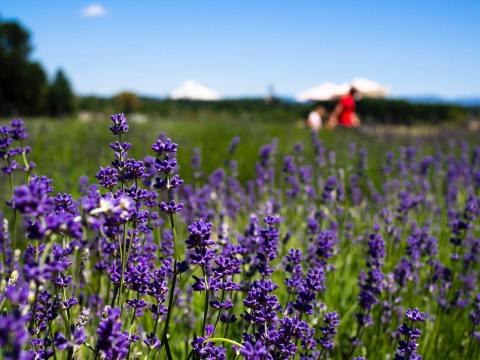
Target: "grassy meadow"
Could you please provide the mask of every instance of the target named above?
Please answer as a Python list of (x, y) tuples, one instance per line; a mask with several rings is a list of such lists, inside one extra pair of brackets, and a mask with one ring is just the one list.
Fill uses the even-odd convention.
[[(150, 153), (150, 145), (159, 134), (164, 133), (178, 143), (181, 147), (178, 156), (182, 176), (187, 180), (192, 179), (192, 171), (189, 165), (194, 148), (200, 149), (202, 158), (202, 168), (206, 174), (224, 165), (229, 144), (235, 136), (240, 136), (240, 142), (234, 158), (238, 163), (240, 180), (247, 180), (253, 176), (255, 168), (254, 164), (261, 146), (277, 138), (278, 146), (277, 155), (279, 159), (291, 152), (295, 144), (300, 143), (305, 145), (307, 159), (312, 160), (314, 156), (310, 133), (301, 121), (273, 123), (269, 122), (239, 122), (213, 117), (215, 120), (203, 119), (197, 121), (176, 119), (163, 119), (151, 118), (145, 122), (133, 123), (127, 139), (134, 144), (130, 152), (135, 158), (141, 158)], [(111, 152), (108, 145), (113, 139), (108, 130), (109, 120), (106, 115), (104, 121), (82, 122), (75, 118), (69, 118), (62, 120), (46, 118), (27, 119), (27, 126), (31, 135), (27, 143), (33, 148), (29, 158), (37, 164), (38, 173), (51, 177), (59, 191), (76, 192), (78, 177), (86, 175), (92, 178), (100, 166), (111, 162)], [(364, 147), (374, 156), (369, 156), (369, 168), (373, 175), (385, 159), (386, 152), (402, 146), (408, 146), (422, 143), (422, 151), (428, 152), (439, 146), (446, 148), (450, 142), (463, 140), (474, 143), (478, 133), (470, 133), (457, 127), (439, 129), (431, 126), (375, 126), (361, 131), (338, 129), (332, 131), (322, 130), (319, 135), (327, 150), (335, 152), (336, 161), (334, 166), (345, 167), (348, 159), (348, 151), (350, 144), (355, 143), (357, 148)]]

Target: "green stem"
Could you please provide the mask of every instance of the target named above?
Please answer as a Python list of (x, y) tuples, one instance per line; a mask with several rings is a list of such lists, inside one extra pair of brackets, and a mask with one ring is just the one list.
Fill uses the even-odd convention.
[(174, 295), (176, 283), (177, 275), (176, 269), (177, 267), (177, 261), (178, 260), (174, 259), (173, 270), (173, 275), (172, 282), (170, 290), (168, 307), (166, 321), (165, 319), (165, 324), (162, 336), (162, 341), (161, 346), (163, 346), (167, 337), (171, 315), (173, 310), (174, 302)]
[[(222, 310), (221, 308), (218, 312), (216, 320), (214, 326), (214, 333), (215, 331), (222, 312)], [(222, 289), (221, 302), (222, 303), (224, 302), (225, 296), (225, 290)]]
[(206, 289), (205, 300), (204, 307), (204, 311), (202, 327), (202, 335), (203, 337), (205, 333), (205, 329), (207, 318), (208, 313), (209, 297), (210, 293), (209, 292), (208, 280), (206, 275), (204, 267), (202, 267), (204, 278), (205, 285)]
[(224, 342), (240, 347), (240, 348), (243, 347), (242, 344), (239, 343), (233, 340), (225, 338), (218, 337), (216, 338), (209, 338), (204, 341), (209, 342)]
[(128, 260), (128, 259), (124, 258), (126, 257), (126, 234), (127, 232), (126, 227), (126, 223), (125, 221), (123, 228), (123, 232), (122, 239), (120, 243), (121, 265), (121, 273), (120, 284), (118, 300), (118, 305), (122, 304), (121, 306), (123, 307), (121, 300), (123, 292), (124, 275), (125, 271), (125, 267)]
[[(155, 321), (154, 328), (152, 332), (152, 336), (153, 335), (157, 332), (156, 331), (158, 325), (158, 321), (160, 317), (157, 313), (157, 316)], [(157, 308), (159, 307), (159, 303), (157, 300)]]
[(35, 283), (35, 293), (31, 311), (32, 315), (30, 321), (28, 329), (31, 331), (33, 328), (33, 327), (35, 320), (35, 316), (37, 303), (37, 299), (39, 291), (39, 287), (37, 283)]
[[(137, 309), (137, 304), (141, 293), (137, 292), (136, 303), (134, 309), (133, 307), (133, 311), (129, 326), (129, 336), (131, 336), (132, 332), (132, 327), (135, 320), (136, 311)], [(131, 349), (131, 344), (129, 344), (127, 358), (128, 360), (130, 355)]]
[(25, 170), (28, 174), (30, 171), (30, 166), (27, 160), (26, 156), (26, 152), (24, 150), (22, 153), (22, 158), (25, 166)]
[(52, 347), (54, 360), (57, 360), (56, 351), (56, 350), (53, 338), (54, 338), (52, 328), (51, 322), (49, 322), (49, 329), (52, 341), (51, 345)]
[[(180, 254), (179, 248), (173, 215), (171, 212), (169, 216), (171, 228), (173, 236), (174, 246), (174, 252), (173, 275), (172, 282), (170, 290), (168, 307), (167, 311), (167, 315), (162, 336), (162, 342), (160, 346), (163, 346), (166, 341), (171, 317), (173, 311), (175, 295), (175, 290), (177, 278), (177, 259), (179, 258)], [(173, 192), (169, 185), (169, 179), (167, 175), (166, 180), (167, 181), (168, 197), (169, 201), (173, 199)]]
[(229, 326), (230, 322), (227, 322), (225, 328), (224, 332), (224, 336), (222, 337), (226, 338), (228, 334)]
[(167, 358), (169, 360), (173, 360), (172, 353), (171, 355), (171, 350), (169, 345), (168, 338), (166, 338), (165, 341), (165, 347)]
[[(136, 312), (137, 308), (137, 306), (135, 306), (133, 310), (133, 312), (129, 327), (131, 328), (135, 319)], [(140, 295), (140, 294), (138, 291), (137, 294), (136, 301), (138, 302)], [(130, 333), (131, 335), (131, 330)]]
[[(12, 220), (13, 218), (12, 225), (12, 235), (11, 242), (12, 256), (15, 252), (16, 244), (16, 231), (17, 213), (15, 207), (12, 207)], [(13, 205), (13, 193), (14, 183), (13, 174), (12, 171), (9, 175), (9, 183), (10, 199)], [(10, 162), (8, 159), (8, 166), (10, 166)]]
[(118, 294), (119, 288), (120, 287), (116, 286), (114, 288), (114, 292), (110, 306), (113, 307), (115, 303), (116, 298)]

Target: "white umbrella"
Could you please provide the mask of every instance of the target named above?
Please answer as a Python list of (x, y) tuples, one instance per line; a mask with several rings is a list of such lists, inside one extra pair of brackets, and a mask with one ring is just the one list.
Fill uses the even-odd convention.
[(183, 82), (180, 86), (172, 91), (170, 95), (170, 99), (177, 99), (200, 100), (207, 101), (218, 100), (221, 98), (219, 93), (214, 91), (203, 85), (195, 81), (191, 80), (186, 80), (188, 81)]
[(307, 101), (311, 100), (316, 101), (320, 101), (331, 100), (335, 98), (343, 95), (347, 93), (349, 89), (349, 85), (346, 83), (341, 84), (337, 84), (330, 82), (326, 82), (319, 85), (301, 92), (296, 95), (296, 99), (299, 101)]
[(303, 91), (297, 94), (296, 97), (297, 101), (307, 101), (311, 100), (316, 101), (322, 101), (331, 100), (347, 94), (352, 86), (356, 88), (361, 94), (367, 97), (385, 97), (388, 93), (388, 89), (384, 86), (374, 81), (364, 78), (355, 78), (349, 83), (344, 83), (338, 84), (330, 82), (326, 82), (312, 88)]
[(351, 86), (355, 87), (362, 95), (369, 97), (385, 97), (388, 93), (388, 89), (384, 86), (374, 81), (364, 78), (356, 78), (351, 81)]

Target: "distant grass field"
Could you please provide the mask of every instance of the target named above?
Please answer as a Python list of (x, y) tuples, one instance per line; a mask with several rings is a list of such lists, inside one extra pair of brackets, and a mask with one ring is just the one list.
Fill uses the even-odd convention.
[[(251, 178), (254, 174), (254, 166), (260, 147), (274, 139), (278, 140), (277, 157), (291, 152), (294, 144), (301, 143), (305, 146), (307, 156), (313, 156), (310, 133), (300, 121), (289, 123), (235, 122), (214, 118), (212, 121), (204, 120), (194, 121), (150, 119), (143, 123), (132, 123), (127, 139), (134, 144), (130, 152), (135, 158), (141, 158), (151, 153), (150, 146), (159, 134), (164, 133), (180, 145), (179, 155), (180, 172), (187, 181), (191, 178), (190, 160), (194, 148), (200, 148), (202, 157), (202, 170), (207, 174), (223, 164), (229, 144), (233, 137), (237, 136), (241, 139), (234, 158), (238, 163), (239, 177), (242, 181)], [(32, 146), (32, 154), (28, 157), (38, 164), (38, 174), (44, 174), (54, 179), (56, 190), (75, 192), (78, 178), (84, 175), (93, 176), (101, 165), (105, 165), (112, 161), (112, 152), (107, 145), (114, 140), (108, 130), (110, 123), (107, 115), (104, 121), (81, 122), (77, 119), (59, 120), (44, 118), (26, 120), (30, 135), (27, 143)], [(474, 141), (476, 134), (456, 129), (445, 129), (441, 131), (432, 127), (397, 127), (368, 128), (359, 131), (340, 129), (320, 131), (319, 136), (324, 143), (328, 151), (334, 151), (337, 165), (341, 167), (347, 158), (350, 144), (355, 143), (357, 148), (365, 147), (369, 153), (378, 155), (369, 157), (369, 169), (375, 169), (384, 161), (386, 152), (400, 146), (414, 145), (421, 140), (425, 148), (439, 146), (448, 146), (449, 141), (460, 140)]]

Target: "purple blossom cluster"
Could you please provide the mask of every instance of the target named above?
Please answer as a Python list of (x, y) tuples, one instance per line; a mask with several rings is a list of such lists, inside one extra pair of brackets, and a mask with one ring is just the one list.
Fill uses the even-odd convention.
[(28, 162), (26, 156), (32, 149), (28, 146), (24, 146), (24, 140), (28, 138), (28, 134), (22, 119), (13, 119), (9, 125), (4, 125), (0, 126), (0, 157), (3, 161), (2, 172), (10, 176), (15, 172), (28, 172), (36, 166), (33, 162)]
[(415, 327), (415, 323), (420, 322), (424, 322), (427, 316), (416, 308), (414, 309), (408, 309), (405, 314), (405, 318), (411, 323), (408, 326), (404, 321), (398, 330), (399, 334), (404, 338), (399, 341), (397, 350), (395, 354), (395, 360), (421, 360), (422, 358), (417, 352), (418, 343), (416, 341), (422, 334), (421, 330)]

